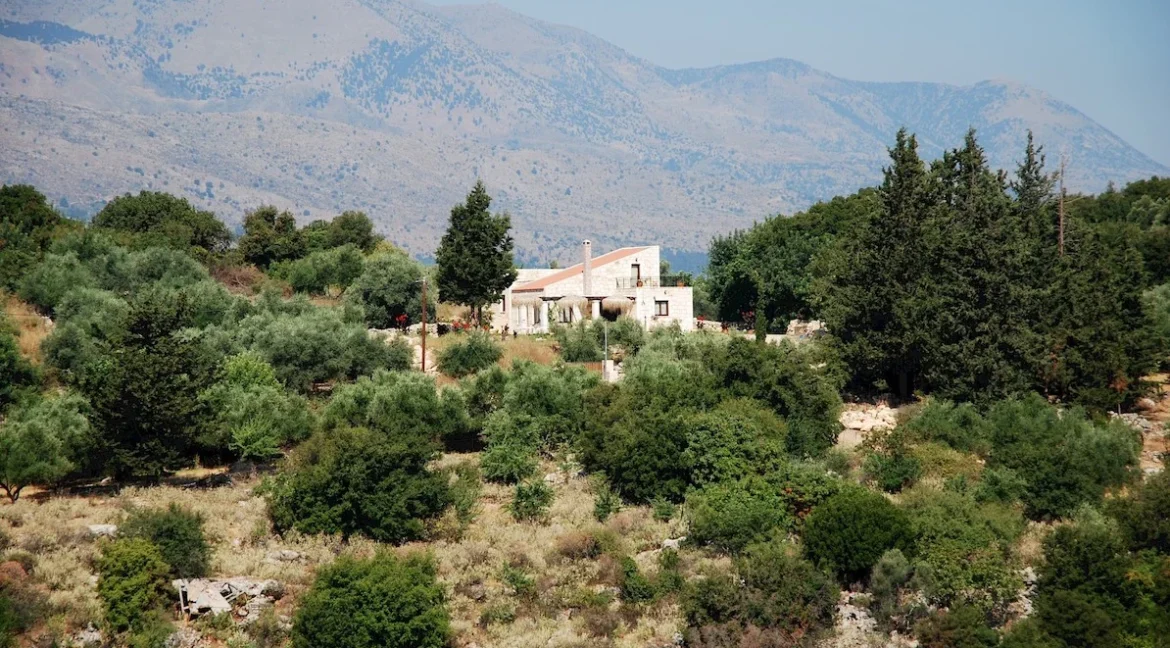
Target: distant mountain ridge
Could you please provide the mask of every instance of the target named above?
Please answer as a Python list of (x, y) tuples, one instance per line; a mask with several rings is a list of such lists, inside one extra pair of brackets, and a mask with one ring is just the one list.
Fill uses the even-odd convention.
[(494, 5), (434, 6), (408, 0), (287, 0), (279, 4), (255, 0), (12, 0), (0, 9), (0, 182), (32, 182), (74, 212), (90, 211), (117, 194), (148, 188), (182, 194), (235, 224), (257, 204), (276, 203), (308, 221), (350, 209), (365, 209), (388, 236), (419, 255), (432, 252), (451, 206), (482, 176), (500, 208), (512, 213), (518, 248), (527, 261), (572, 258), (579, 239), (590, 238), (603, 248), (648, 242), (682, 250), (703, 250), (712, 235), (877, 182), (892, 135), (902, 125), (917, 133), (927, 158), (959, 143), (968, 126), (976, 127), (994, 165), (1013, 169), (1029, 127), (1052, 154), (1069, 151), (1071, 188), (1089, 190), (1169, 171), (1062, 101), (1014, 82), (988, 81), (964, 87), (930, 83), (872, 83), (844, 80), (787, 58), (702, 69), (667, 70), (583, 31), (539, 21)]

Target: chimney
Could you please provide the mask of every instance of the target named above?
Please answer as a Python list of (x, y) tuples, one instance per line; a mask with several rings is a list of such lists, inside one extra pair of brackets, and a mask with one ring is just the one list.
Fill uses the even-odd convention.
[(583, 243), (583, 291), (585, 297), (592, 296), (592, 258), (591, 241), (585, 240)]

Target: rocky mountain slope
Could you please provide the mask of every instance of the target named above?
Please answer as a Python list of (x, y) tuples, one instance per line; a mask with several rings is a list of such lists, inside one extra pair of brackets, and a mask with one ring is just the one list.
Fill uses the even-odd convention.
[(118, 193), (148, 188), (182, 194), (237, 224), (248, 209), (267, 202), (290, 208), (306, 221), (348, 209), (365, 209), (389, 236), (420, 255), (432, 251), (451, 207), (482, 176), (500, 208), (512, 212), (522, 258), (533, 260), (573, 256), (579, 239), (589, 236), (602, 247), (653, 241), (678, 250), (703, 250), (712, 235), (876, 181), (894, 131), (902, 124), (919, 133), (927, 157), (958, 143), (967, 127), (976, 126), (994, 164), (1012, 168), (1029, 127), (1050, 151), (1067, 150), (1072, 188), (1094, 191), (1108, 183), (1170, 172), (1070, 106), (1036, 90), (1006, 81), (964, 87), (924, 83), (879, 84), (848, 81), (788, 59), (688, 71), (662, 69), (582, 31), (540, 22), (493, 5), (435, 7), (410, 0), (283, 0), (11, 0), (0, 12), (0, 182), (33, 182), (73, 212), (86, 213)]

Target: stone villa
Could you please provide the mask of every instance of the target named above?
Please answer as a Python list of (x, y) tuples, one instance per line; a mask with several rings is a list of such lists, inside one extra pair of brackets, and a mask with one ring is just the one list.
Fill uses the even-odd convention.
[(593, 258), (591, 241), (583, 241), (583, 262), (565, 269), (519, 269), (517, 279), (504, 294), (503, 300), (491, 306), (493, 327), (498, 331), (506, 329), (522, 334), (548, 332), (551, 325), (575, 323), (584, 319), (631, 317), (648, 329), (676, 323), (686, 332), (694, 328), (692, 288), (679, 285), (660, 275), (660, 248), (656, 246), (626, 247)]

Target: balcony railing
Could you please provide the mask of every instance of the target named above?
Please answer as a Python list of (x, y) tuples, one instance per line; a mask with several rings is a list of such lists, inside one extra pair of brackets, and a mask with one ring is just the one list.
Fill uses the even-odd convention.
[(620, 278), (614, 280), (618, 290), (628, 290), (640, 287), (656, 288), (663, 287), (682, 287), (691, 285), (692, 277), (688, 275), (664, 275), (660, 277), (639, 279), (631, 278)]

